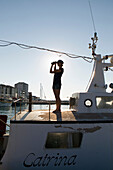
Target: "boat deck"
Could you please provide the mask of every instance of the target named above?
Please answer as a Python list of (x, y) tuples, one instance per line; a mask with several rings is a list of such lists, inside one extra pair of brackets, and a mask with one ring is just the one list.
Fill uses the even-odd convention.
[[(50, 121), (48, 120), (53, 121), (98, 121), (96, 120), (105, 121), (113, 121), (113, 114), (111, 113), (78, 113), (75, 111), (70, 110), (64, 111), (63, 111), (60, 113), (55, 114), (55, 113), (50, 112), (50, 115), (48, 110), (35, 110), (29, 113), (26, 109), (25, 111), (20, 112), (22, 113), (17, 113), (16, 116), (16, 120), (19, 121)], [(11, 120), (14, 120), (14, 116), (13, 119)]]

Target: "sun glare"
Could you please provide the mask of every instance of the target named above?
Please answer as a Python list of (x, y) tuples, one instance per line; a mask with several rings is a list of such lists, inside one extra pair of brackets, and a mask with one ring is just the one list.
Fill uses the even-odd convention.
[(57, 61), (62, 58), (58, 56), (60, 55), (53, 53), (47, 53), (45, 57), (44, 58), (44, 66), (46, 70), (50, 69), (51, 64), (52, 62)]

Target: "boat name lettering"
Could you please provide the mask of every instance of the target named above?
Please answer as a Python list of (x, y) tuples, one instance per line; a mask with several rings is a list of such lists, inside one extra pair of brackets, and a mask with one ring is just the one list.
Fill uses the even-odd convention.
[(75, 165), (76, 163), (76, 159), (77, 155), (73, 155), (69, 157), (67, 156), (62, 156), (58, 153), (57, 152), (56, 156), (51, 156), (47, 154), (43, 156), (38, 156), (38, 157), (34, 154), (36, 153), (29, 153), (26, 157), (23, 163), (24, 166), (27, 167), (33, 167), (31, 166), (36, 167), (36, 166), (40, 167), (49, 166), (50, 164), (54, 166), (58, 166), (62, 165), (66, 166)]

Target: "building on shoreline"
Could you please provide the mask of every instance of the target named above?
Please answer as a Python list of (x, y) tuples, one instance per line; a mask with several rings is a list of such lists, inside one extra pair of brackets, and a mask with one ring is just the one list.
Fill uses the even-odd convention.
[(9, 85), (0, 84), (0, 97), (4, 97), (2, 98), (7, 97), (16, 98), (16, 89), (13, 87)]
[[(19, 82), (15, 84), (14, 87), (9, 85), (1, 84), (0, 85), (0, 98), (5, 98), (3, 99), (8, 98), (10, 98), (14, 100), (15, 99), (19, 99), (19, 98), (27, 100), (29, 98), (29, 94), (28, 90), (29, 86), (27, 83), (23, 82)], [(35, 101), (39, 101), (40, 99), (40, 97), (34, 96), (32, 96), (32, 100)]]
[(24, 98), (28, 98), (28, 84), (23, 82), (19, 82), (15, 84), (15, 89), (17, 89), (17, 98), (23, 97)]
[(4, 98), (9, 97), (13, 98), (11, 99), (22, 98), (28, 98), (28, 84), (27, 84), (23, 82), (20, 82), (16, 84), (15, 85), (14, 87), (9, 85), (1, 84), (0, 85), (0, 97)]

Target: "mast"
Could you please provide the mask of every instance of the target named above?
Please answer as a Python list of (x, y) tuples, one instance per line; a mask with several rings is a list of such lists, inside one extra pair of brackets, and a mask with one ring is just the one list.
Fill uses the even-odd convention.
[(92, 55), (95, 61), (94, 62), (93, 70), (92, 75), (90, 79), (91, 81), (90, 85), (88, 89), (88, 92), (106, 92), (104, 75), (103, 70), (103, 64), (101, 59), (101, 55), (99, 54), (98, 56), (96, 53), (96, 44), (98, 39), (97, 34), (95, 31), (94, 35), (95, 36), (91, 38), (92, 42), (92, 43), (93, 44), (89, 43), (89, 48), (92, 49)]
[[(95, 61), (94, 60), (94, 65), (92, 75), (90, 79), (91, 80), (90, 83), (91, 81), (89, 88), (88, 87), (88, 92), (106, 92), (107, 86), (105, 83), (104, 72), (105, 71), (106, 71), (110, 68), (108, 67), (113, 67), (113, 55), (109, 55), (103, 56), (103, 57), (102, 59), (100, 54), (97, 55), (95, 51), (96, 49), (96, 44), (98, 39), (97, 34), (95, 31), (94, 36), (95, 37), (91, 38), (92, 42), (92, 44), (93, 45), (89, 44), (89, 48), (93, 49), (92, 50), (92, 55)], [(102, 62), (108, 59), (109, 58), (111, 58), (111, 63), (108, 63)]]

